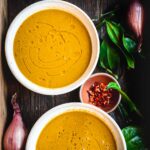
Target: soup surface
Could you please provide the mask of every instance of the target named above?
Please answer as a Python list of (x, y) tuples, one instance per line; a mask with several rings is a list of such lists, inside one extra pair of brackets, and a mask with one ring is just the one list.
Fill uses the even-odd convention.
[(116, 150), (116, 144), (113, 136), (111, 132), (107, 126), (99, 119), (93, 115), (89, 113), (80, 111), (71, 111), (73, 112), (68, 112), (61, 115), (55, 118), (46, 125), (46, 126), (41, 133), (37, 142), (36, 149), (37, 150)]
[(26, 20), (23, 23), (18, 30), (15, 37), (14, 44), (14, 54), (16, 62), (19, 68), (24, 75), (31, 81), (41, 86), (51, 88), (56, 88), (65, 86), (72, 83), (78, 79), (85, 71), (90, 61), (91, 55), (91, 41), (88, 33), (86, 29), (82, 23), (78, 19), (72, 15), (64, 11), (52, 9), (53, 10), (47, 10), (36, 13), (31, 16)]

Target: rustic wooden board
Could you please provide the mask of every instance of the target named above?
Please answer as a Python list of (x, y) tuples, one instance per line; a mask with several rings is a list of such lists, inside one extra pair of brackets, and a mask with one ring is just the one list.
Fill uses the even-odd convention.
[(2, 64), (3, 58), (2, 60), (3, 54), (3, 50), (4, 52), (3, 45), (3, 41), (2, 43), (3, 39), (4, 29), (6, 18), (7, 8), (6, 10), (7, 6), (5, 2), (6, 2), (5, 0), (1, 0), (0, 3), (0, 24), (1, 22), (0, 27), (0, 149), (2, 149), (2, 142), (1, 144), (2, 140), (2, 137), (5, 123), (6, 119), (6, 105), (5, 92), (6, 92), (4, 79), (3, 70)]
[[(45, 112), (53, 107), (58, 105), (61, 104), (69, 102), (76, 102), (80, 101), (79, 98), (79, 89), (78, 89), (66, 94), (58, 96), (46, 96), (35, 93), (27, 89), (20, 84), (13, 76), (10, 71), (8, 67), (3, 53), (1, 52), (2, 56), (4, 60), (3, 59), (2, 67), (1, 64), (2, 60), (0, 54), (0, 123), (0, 135), (2, 135), (1, 132), (2, 134), (3, 127), (5, 122), (6, 114), (4, 94), (4, 81), (3, 77), (5, 77), (7, 88), (7, 112), (8, 114), (6, 128), (10, 122), (12, 118), (12, 110), (10, 100), (12, 95), (16, 92), (18, 93), (18, 101), (20, 105), (22, 111), (23, 119), (29, 131), (37, 119)], [(110, 9), (111, 8), (115, 5), (120, 4), (119, 0), (67, 0), (82, 8), (93, 19), (98, 19), (99, 17), (99, 12), (105, 11)], [(6, 5), (8, 10), (7, 13), (8, 13), (7, 18), (7, 25), (4, 26), (7, 28), (16, 15), (24, 8), (35, 1), (27, 0), (1, 0), (0, 3), (0, 13), (1, 17), (0, 18), (0, 22), (4, 22), (5, 16), (3, 15), (4, 9), (6, 12)], [(117, 110), (113, 113), (111, 113), (111, 116), (116, 120), (118, 124), (122, 127), (126, 125), (125, 120), (123, 120), (118, 112), (118, 110)], [(135, 87), (131, 84), (133, 83), (134, 85), (135, 80), (130, 76), (134, 76), (136, 72), (131, 72), (128, 77), (132, 82), (129, 84), (129, 88), (130, 92)], [(124, 86), (124, 81), (126, 81), (126, 77), (124, 77), (120, 79), (120, 83)], [(2, 34), (3, 25), (2, 23), (0, 26), (0, 34)], [(139, 90), (137, 84), (136, 85), (137, 86), (133, 92), (135, 95), (137, 89), (138, 90)], [(4, 44), (4, 40), (6, 32), (5, 32), (3, 36), (3, 42)], [(4, 2), (7, 2), (7, 6), (6, 4), (4, 8)], [(98, 69), (97, 69), (94, 71), (102, 71)], [(2, 72), (2, 68), (4, 68), (4, 72)], [(141, 77), (137, 76), (137, 80)], [(4, 49), (0, 49), (2, 52), (3, 50)], [(139, 68), (139, 70), (137, 72), (141, 70)], [(133, 95), (132, 93), (129, 94)]]

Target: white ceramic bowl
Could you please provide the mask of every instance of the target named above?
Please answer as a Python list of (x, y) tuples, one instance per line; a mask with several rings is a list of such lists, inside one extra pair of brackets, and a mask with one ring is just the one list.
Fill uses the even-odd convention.
[(48, 111), (42, 116), (40, 118), (35, 124), (31, 130), (31, 131), (28, 137), (26, 145), (26, 150), (36, 150), (36, 144), (39, 136), (42, 130), (48, 123), (50, 121), (57, 116), (65, 112), (74, 111), (72, 110), (77, 110), (86, 111), (94, 115), (102, 120), (108, 127), (111, 131), (114, 137), (116, 142), (117, 150), (126, 150), (126, 146), (124, 138), (122, 133), (118, 125), (117, 124), (108, 114), (94, 106), (88, 104), (76, 103), (67, 103), (69, 104), (64, 104), (57, 106), (54, 108)]
[[(82, 103), (87, 103), (88, 103), (87, 99), (90, 97), (88, 97), (87, 88), (88, 90), (90, 86), (97, 81), (99, 82), (100, 81), (105, 83), (106, 84), (110, 83), (108, 82), (113, 82), (117, 83), (117, 84), (120, 88), (120, 85), (118, 81), (111, 75), (107, 73), (96, 73), (92, 75), (91, 75), (89, 79), (87, 79), (87, 81), (81, 86), (79, 94), (80, 99)], [(115, 105), (110, 109), (105, 112), (109, 113), (113, 111), (117, 108), (120, 103), (121, 99), (121, 94), (119, 94), (117, 98), (117, 101)], [(101, 109), (103, 108), (98, 107)], [(85, 101), (86, 99), (86, 102)]]
[[(97, 32), (95, 27), (93, 23), (89, 17), (79, 8), (74, 5), (64, 1), (54, 0), (44, 0), (46, 1), (41, 1), (33, 4), (29, 6), (19, 13), (15, 19), (14, 19), (9, 28), (6, 36), (5, 47), (5, 53), (7, 62), (9, 67), (11, 71), (18, 81), (24, 85), (27, 88), (33, 91), (41, 94), (50, 95), (54, 95), (63, 94), (71, 91), (77, 88), (91, 75), (95, 68), (98, 60), (99, 54), (99, 40)], [(61, 88), (53, 88), (55, 89), (50, 88), (46, 88), (38, 85), (32, 82), (24, 76), (17, 66), (14, 56), (13, 49), (14, 39), (17, 31), (21, 24), (30, 16), (37, 12), (48, 9), (55, 9), (53, 8), (66, 11), (72, 14), (78, 18), (85, 26), (88, 32), (91, 39), (92, 47), (92, 54), (91, 59), (89, 65), (84, 73), (78, 80), (71, 84)]]

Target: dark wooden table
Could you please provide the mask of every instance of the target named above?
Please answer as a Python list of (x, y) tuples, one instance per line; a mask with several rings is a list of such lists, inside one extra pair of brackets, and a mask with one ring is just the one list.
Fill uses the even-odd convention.
[[(6, 61), (3, 53), (3, 65), (4, 75), (6, 80), (7, 90), (7, 108), (8, 114), (6, 128), (12, 117), (12, 110), (10, 102), (11, 97), (16, 91), (18, 94), (18, 101), (20, 105), (22, 111), (23, 119), (29, 131), (37, 119), (45, 112), (53, 107), (64, 103), (73, 102), (79, 102), (79, 89), (78, 89), (66, 94), (57, 96), (46, 96), (35, 93), (29, 90), (24, 87), (14, 78), (9, 69), (6, 63)], [(108, 11), (116, 5), (122, 5), (127, 2), (125, 1), (113, 0), (67, 0), (69, 1), (80, 7), (93, 19), (99, 19), (100, 13)], [(6, 26), (6, 30), (11, 22), (18, 13), (24, 8), (35, 1), (27, 0), (7, 0), (7, 6), (8, 10)], [(141, 65), (139, 60), (138, 62), (139, 66), (140, 69), (137, 69), (137, 71), (133, 71), (129, 72), (127, 76), (122, 79), (122, 78), (119, 80), (123, 86), (127, 84), (124, 84), (123, 85), (128, 78), (131, 82), (126, 85), (129, 90), (129, 94), (135, 98), (137, 98), (134, 94), (140, 95), (135, 92), (140, 92), (140, 88), (138, 86), (136, 81), (140, 79), (142, 80), (145, 77), (137, 75), (135, 78), (136, 73), (140, 73)], [(120, 127), (124, 127), (128, 124), (123, 119), (117, 109), (116, 111), (110, 114), (116, 121), (119, 125)], [(101, 72), (102, 70), (97, 67), (96, 72), (98, 71)], [(142, 103), (138, 103), (142, 108)], [(132, 94), (130, 91), (133, 91)], [(5, 34), (4, 37), (5, 39)], [(135, 86), (132, 85), (134, 84)]]

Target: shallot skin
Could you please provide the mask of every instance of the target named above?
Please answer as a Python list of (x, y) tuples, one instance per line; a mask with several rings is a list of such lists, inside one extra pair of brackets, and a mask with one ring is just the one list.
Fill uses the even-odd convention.
[(136, 37), (138, 40), (138, 50), (140, 49), (142, 44), (143, 38), (143, 33), (144, 17), (144, 8), (140, 0), (131, 0), (127, 14), (128, 22), (129, 26), (134, 33)]
[[(14, 109), (14, 113), (13, 118), (9, 126), (8, 127), (4, 136), (4, 150), (22, 150), (24, 146), (27, 135), (27, 131), (23, 122), (22, 117), (20, 111), (19, 105), (15, 102), (12, 102), (13, 107)], [(13, 97), (12, 100), (15, 98), (17, 97)]]

